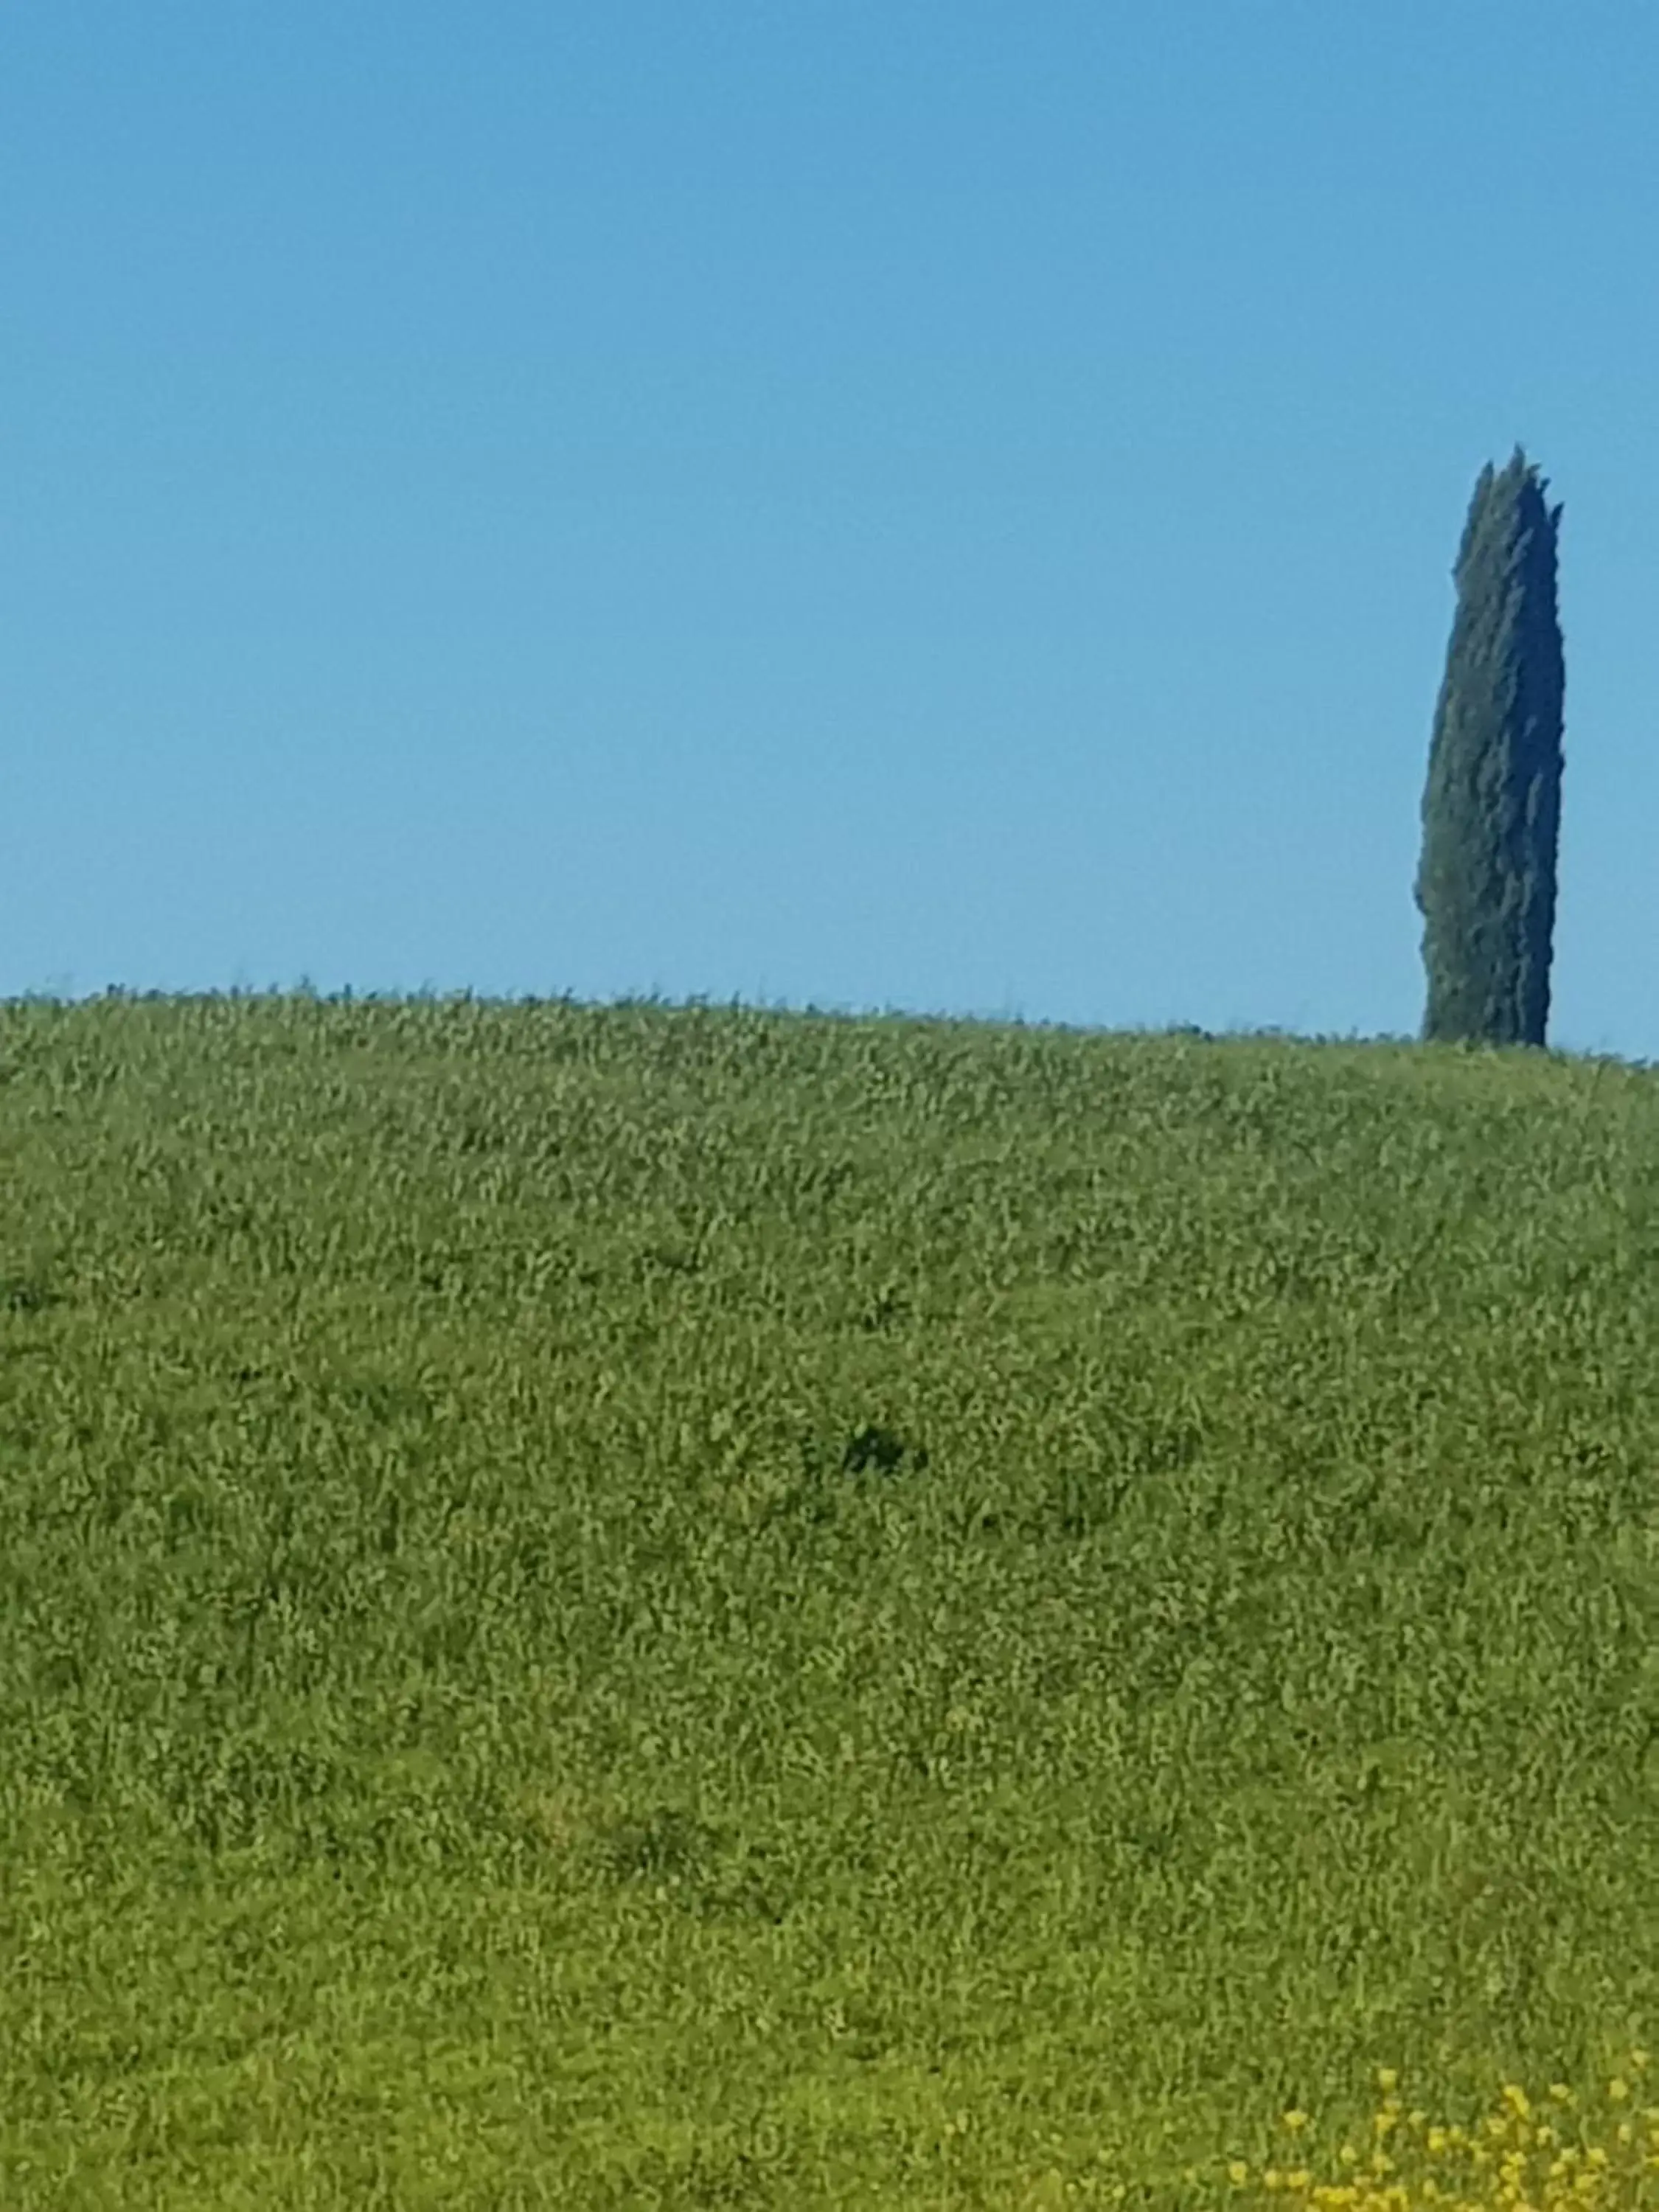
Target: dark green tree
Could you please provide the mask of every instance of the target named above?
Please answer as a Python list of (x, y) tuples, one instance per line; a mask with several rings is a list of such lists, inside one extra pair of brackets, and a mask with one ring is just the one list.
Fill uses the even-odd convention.
[(1445, 671), (1434, 720), (1423, 805), (1423, 838), (1415, 897), (1425, 921), (1422, 946), (1427, 983), (1425, 1040), (1543, 1046), (1547, 1024), (1557, 882), (1565, 670), (1557, 599), (1558, 527), (1562, 507), (1546, 505), (1546, 484), (1518, 446), (1505, 468), (1484, 467), (1474, 490), (1454, 574), (1457, 596)]

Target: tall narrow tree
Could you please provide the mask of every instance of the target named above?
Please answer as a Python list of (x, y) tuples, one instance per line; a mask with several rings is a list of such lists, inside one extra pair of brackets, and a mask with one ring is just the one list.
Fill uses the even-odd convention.
[(1423, 839), (1415, 896), (1425, 922), (1422, 946), (1427, 983), (1425, 1040), (1543, 1045), (1548, 1020), (1563, 754), (1564, 657), (1556, 596), (1559, 507), (1546, 505), (1544, 481), (1518, 447), (1504, 470), (1484, 467), (1474, 490), (1454, 574), (1457, 597), (1444, 676), (1434, 720), (1423, 805)]

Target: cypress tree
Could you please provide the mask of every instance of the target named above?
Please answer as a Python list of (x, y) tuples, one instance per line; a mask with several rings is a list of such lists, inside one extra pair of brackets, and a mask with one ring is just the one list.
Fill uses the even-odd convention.
[(1486, 464), (1476, 484), (1454, 572), (1456, 603), (1443, 679), (1435, 714), (1422, 809), (1423, 838), (1415, 897), (1425, 920), (1422, 949), (1427, 981), (1424, 1040), (1543, 1046), (1548, 1018), (1562, 767), (1564, 658), (1557, 604), (1558, 527), (1562, 507), (1545, 504), (1546, 482), (1518, 447), (1503, 471)]

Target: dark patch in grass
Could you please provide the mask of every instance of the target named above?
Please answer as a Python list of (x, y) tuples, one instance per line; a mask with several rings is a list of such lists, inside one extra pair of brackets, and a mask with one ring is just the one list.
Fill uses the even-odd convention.
[(928, 1465), (927, 1449), (915, 1446), (885, 1426), (874, 1423), (865, 1423), (849, 1436), (842, 1452), (841, 1467), (845, 1473), (860, 1474), (873, 1469), (884, 1474), (896, 1473), (907, 1462), (918, 1472)]
[(895, 1286), (888, 1285), (880, 1291), (860, 1316), (858, 1326), (866, 1334), (884, 1333), (899, 1328), (910, 1317), (909, 1304)]

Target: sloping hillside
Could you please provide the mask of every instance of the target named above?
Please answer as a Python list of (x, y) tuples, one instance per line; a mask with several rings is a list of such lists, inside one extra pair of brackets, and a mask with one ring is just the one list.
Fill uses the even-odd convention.
[(1643, 1072), (1551, 1057), (627, 1006), (112, 998), (0, 1011), (0, 2203), (71, 2207), (989, 2205), (1183, 2199), (1194, 2160), (1263, 2158), (1286, 2107), (1362, 2128), (1379, 2063), (1433, 2109), (1474, 2113), (1501, 2081), (1596, 2081), (1659, 2015), (1659, 1083)]

